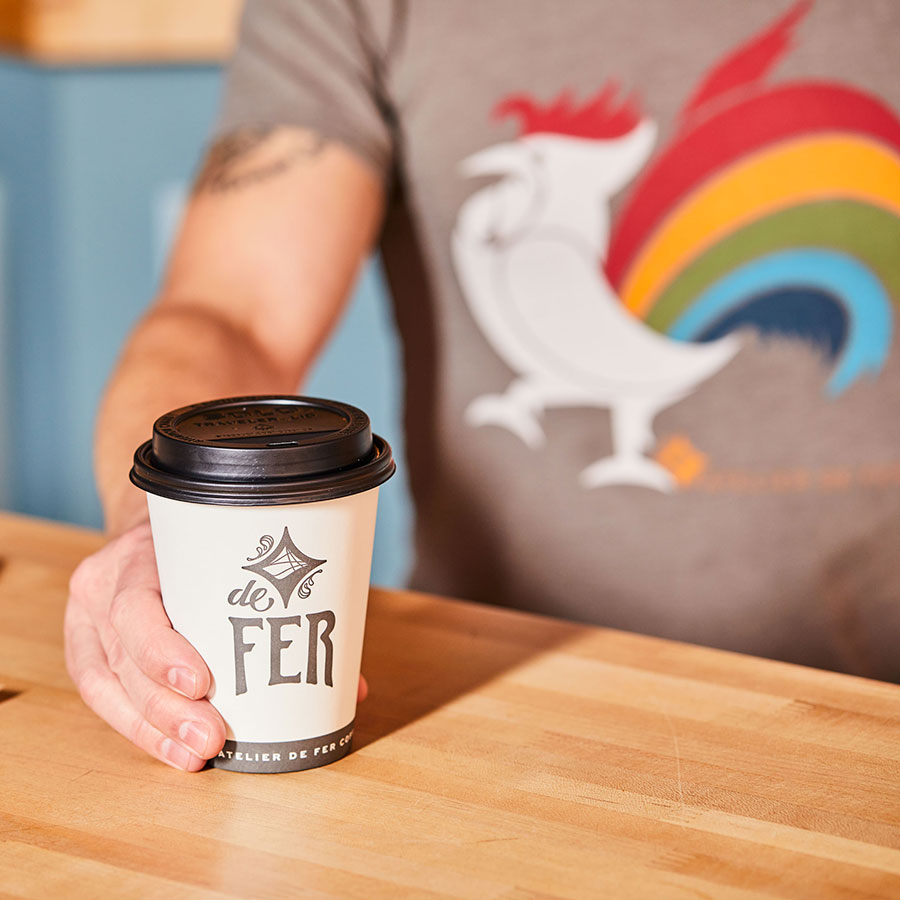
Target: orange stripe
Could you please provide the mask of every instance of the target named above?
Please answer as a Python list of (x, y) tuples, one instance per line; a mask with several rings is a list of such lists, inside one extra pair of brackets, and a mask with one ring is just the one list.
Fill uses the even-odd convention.
[(630, 267), (623, 283), (621, 298), (627, 307), (643, 317), (648, 313), (659, 293), (681, 268), (735, 229), (768, 213), (814, 199), (837, 198), (854, 198), (896, 211), (900, 216), (900, 157), (880, 144), (857, 136), (820, 136), (791, 142), (755, 154), (730, 167), (689, 196), (664, 219)]

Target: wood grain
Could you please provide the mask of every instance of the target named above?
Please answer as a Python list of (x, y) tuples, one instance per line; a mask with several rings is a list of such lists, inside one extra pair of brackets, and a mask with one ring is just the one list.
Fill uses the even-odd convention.
[(0, 0), (0, 41), (6, 48), (41, 61), (57, 63), (92, 63), (171, 61), (210, 61), (225, 58), (233, 47), (242, 0), (83, 0)]
[(356, 751), (333, 766), (288, 775), (256, 776), (215, 770), (184, 776), (140, 754), (87, 710), (64, 675), (61, 620), (69, 572), (79, 557), (101, 542), (96, 534), (0, 515), (0, 683), (20, 693), (0, 702), (0, 889), (7, 897), (142, 897), (539, 898), (803, 898), (900, 898), (900, 688), (893, 685), (415, 594), (372, 590), (364, 667), (373, 690), (359, 712)]

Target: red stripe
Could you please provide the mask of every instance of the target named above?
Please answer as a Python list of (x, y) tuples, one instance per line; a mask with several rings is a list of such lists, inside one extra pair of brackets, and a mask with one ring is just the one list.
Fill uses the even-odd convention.
[(698, 110), (703, 104), (731, 90), (763, 79), (790, 46), (795, 28), (801, 19), (807, 15), (811, 6), (810, 0), (800, 0), (779, 20), (767, 29), (744, 43), (716, 65), (700, 85), (693, 96), (686, 104), (681, 117)]
[(823, 131), (864, 133), (880, 139), (900, 152), (900, 119), (880, 100), (856, 89), (827, 83), (795, 83), (776, 88), (746, 100), (706, 120), (676, 138), (636, 184), (616, 220), (605, 267), (607, 276), (614, 288), (619, 288), (625, 272), (640, 248), (663, 217), (696, 186), (732, 162), (764, 146), (807, 133)]

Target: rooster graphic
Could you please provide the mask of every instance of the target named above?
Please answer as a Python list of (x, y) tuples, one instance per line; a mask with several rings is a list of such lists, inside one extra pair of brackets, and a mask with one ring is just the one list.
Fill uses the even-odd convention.
[[(806, 0), (712, 68), (683, 108), (674, 136), (650, 164), (657, 137), (657, 125), (612, 83), (580, 107), (567, 91), (546, 106), (523, 94), (505, 97), (494, 110), (496, 118), (515, 116), (522, 125), (519, 139), (478, 152), (460, 163), (463, 176), (500, 178), (470, 196), (461, 206), (452, 239), (453, 262), (472, 315), (493, 349), (516, 374), (505, 392), (476, 397), (465, 411), (468, 424), (504, 426), (533, 449), (546, 440), (540, 417), (547, 408), (580, 406), (609, 409), (613, 452), (579, 474), (584, 488), (627, 483), (669, 492), (675, 484), (669, 471), (646, 455), (654, 446), (653, 419), (727, 365), (743, 344), (742, 328), (804, 341), (820, 351), (831, 369), (825, 393), (836, 397), (863, 375), (879, 373), (890, 350), (894, 303), (900, 299), (900, 120), (878, 97), (832, 82), (792, 82), (769, 87), (764, 79), (789, 48), (795, 29), (812, 5)], [(614, 224), (609, 201), (637, 178)]]

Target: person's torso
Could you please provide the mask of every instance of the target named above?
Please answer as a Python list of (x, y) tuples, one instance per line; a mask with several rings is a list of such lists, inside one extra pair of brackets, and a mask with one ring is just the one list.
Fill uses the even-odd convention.
[[(900, 528), (900, 365), (896, 322), (900, 292), (900, 87), (893, 48), (900, 33), (900, 6), (890, 0), (730, 3), (701, 0), (449, 3), (408, 3), (387, 83), (398, 114), (407, 200), (423, 254), (432, 304), (404, 289), (404, 256), (389, 253), (401, 323), (406, 323), (412, 401), (408, 420), (419, 516), (417, 587), (620, 627), (827, 666), (857, 666), (870, 637), (855, 598), (831, 589), (846, 565), (867, 566), (867, 547)], [(884, 591), (900, 588), (900, 573), (890, 572)]]

